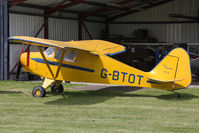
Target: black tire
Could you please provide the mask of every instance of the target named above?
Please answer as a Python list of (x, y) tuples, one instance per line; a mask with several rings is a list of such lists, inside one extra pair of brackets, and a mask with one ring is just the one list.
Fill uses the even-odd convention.
[(58, 88), (54, 88), (57, 86), (55, 85), (51, 86), (51, 92), (54, 93), (63, 93), (64, 92), (64, 88), (62, 84), (60, 84)]
[(45, 97), (46, 95), (46, 91), (43, 87), (39, 86), (38, 86), (34, 88), (32, 92), (32, 95), (35, 97)]

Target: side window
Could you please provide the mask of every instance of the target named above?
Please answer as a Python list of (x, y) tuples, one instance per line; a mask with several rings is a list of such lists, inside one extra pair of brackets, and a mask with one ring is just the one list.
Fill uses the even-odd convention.
[(48, 56), (49, 57), (53, 57), (55, 49), (55, 48), (50, 47), (44, 51), (44, 54)]
[(57, 49), (55, 53), (55, 57), (53, 58), (57, 59), (60, 59), (61, 55), (61, 51)]
[(73, 62), (75, 62), (77, 58), (78, 52), (75, 50), (71, 49), (67, 49), (64, 57), (64, 61)]

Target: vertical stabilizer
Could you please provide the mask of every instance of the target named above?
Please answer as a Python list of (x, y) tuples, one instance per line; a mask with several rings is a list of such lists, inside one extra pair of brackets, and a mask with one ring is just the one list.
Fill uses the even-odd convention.
[(191, 82), (191, 72), (189, 56), (187, 52), (183, 49), (181, 48), (177, 48), (173, 50), (150, 72), (148, 77), (151, 81), (152, 80), (159, 82), (166, 82), (164, 83), (173, 82), (174, 84), (173, 89), (185, 88), (189, 86)]

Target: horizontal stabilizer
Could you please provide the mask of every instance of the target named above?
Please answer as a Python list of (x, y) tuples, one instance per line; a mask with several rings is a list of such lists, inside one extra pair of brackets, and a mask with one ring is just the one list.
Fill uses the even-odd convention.
[(153, 81), (165, 83), (176, 82), (177, 81), (181, 81), (185, 79), (179, 79), (171, 80), (173, 79), (170, 80), (166, 79), (168, 80), (163, 79), (151, 78), (148, 77), (148, 79), (152, 80)]

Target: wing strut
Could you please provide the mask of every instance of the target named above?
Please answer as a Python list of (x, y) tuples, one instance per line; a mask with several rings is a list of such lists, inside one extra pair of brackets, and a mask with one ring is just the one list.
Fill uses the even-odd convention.
[(63, 59), (65, 54), (65, 50), (62, 50), (62, 52), (59, 62), (58, 67), (56, 73), (55, 78), (57, 78), (62, 64)]
[(38, 46), (38, 48), (44, 60), (47, 67), (50, 72), (53, 79), (55, 79), (54, 75), (47, 60), (41, 48), (41, 46)]

